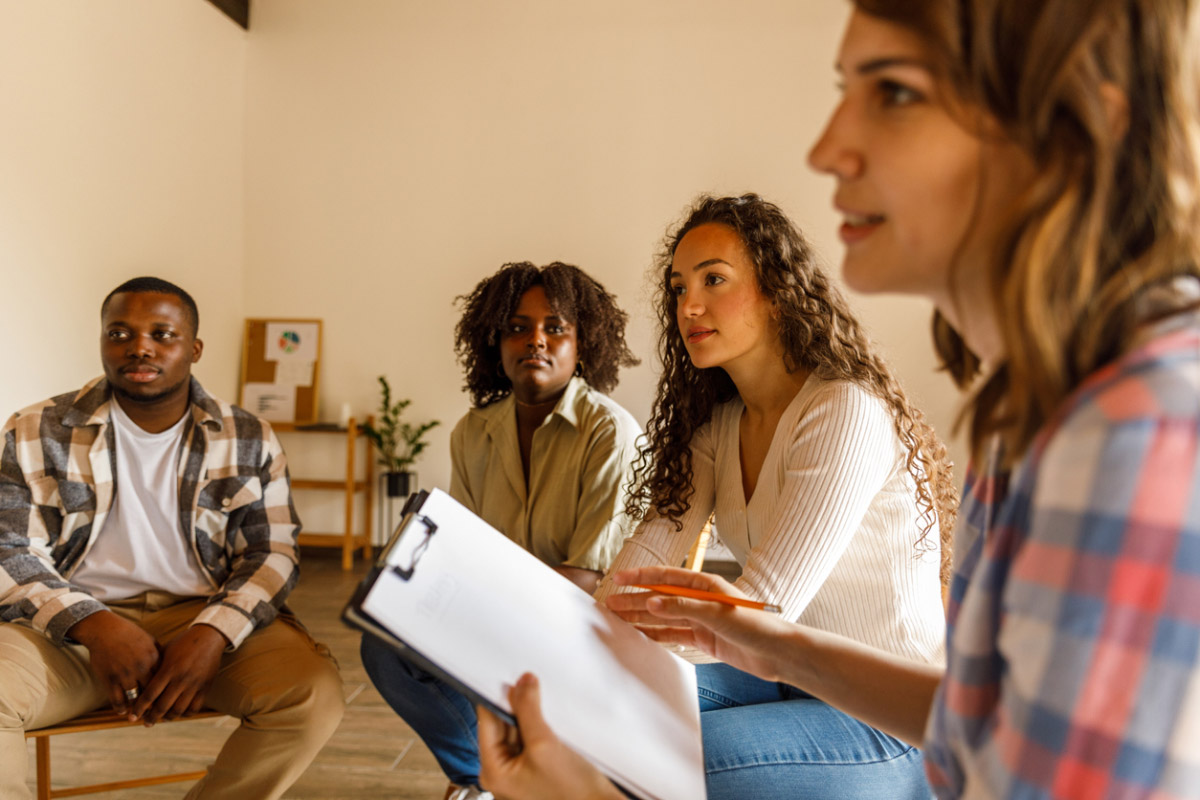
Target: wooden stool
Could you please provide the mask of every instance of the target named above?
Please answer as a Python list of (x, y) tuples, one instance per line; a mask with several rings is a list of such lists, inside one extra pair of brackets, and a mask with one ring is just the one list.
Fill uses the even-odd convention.
[[(50, 737), (62, 734), (78, 733), (142, 725), (142, 721), (131, 721), (109, 708), (103, 708), (49, 727), (27, 731), (24, 737), (35, 739), (37, 800), (45, 800), (177, 782), (198, 780), (206, 774), (205, 770), (134, 779), (55, 790), (51, 789)], [(198, 713), (185, 716), (176, 721), (182, 722), (224, 716), (220, 711), (204, 710)], [(168, 719), (156, 724), (166, 724)]]

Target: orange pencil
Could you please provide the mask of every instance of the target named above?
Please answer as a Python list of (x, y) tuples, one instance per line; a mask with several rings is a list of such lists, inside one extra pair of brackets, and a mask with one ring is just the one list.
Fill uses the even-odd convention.
[(681, 586), (665, 584), (633, 584), (637, 587), (666, 594), (697, 599), (708, 600), (732, 606), (741, 606), (777, 614), (781, 612), (781, 608), (777, 605), (760, 602)]

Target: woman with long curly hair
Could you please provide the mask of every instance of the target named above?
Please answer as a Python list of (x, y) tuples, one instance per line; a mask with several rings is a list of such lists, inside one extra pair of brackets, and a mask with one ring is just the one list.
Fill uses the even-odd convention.
[[(955, 503), (943, 447), (868, 340), (843, 297), (821, 272), (810, 246), (780, 208), (752, 194), (739, 197), (702, 197), (666, 242), (658, 259), (661, 378), (628, 512), (646, 519), (615, 560), (613, 569), (679, 563), (711, 513), (722, 538), (744, 569), (736, 585), (749, 596), (780, 607), (783, 618), (848, 636), (901, 657), (939, 664), (943, 657), (943, 615), (939, 577), (943, 535), (953, 522)], [(856, 797), (917, 798), (924, 788), (920, 751), (858, 722), (807, 694), (720, 663), (697, 664), (709, 798), (769, 797), (772, 785), (803, 796), (806, 787), (832, 795), (838, 786), (852, 786)], [(772, 756), (762, 755), (762, 736), (776, 742)], [(607, 580), (596, 595), (601, 601), (617, 587)], [(715, 661), (692, 651), (697, 661)]]
[[(624, 508), (640, 428), (631, 415), (605, 394), (616, 387), (620, 368), (638, 364), (625, 342), (626, 315), (604, 287), (577, 267), (557, 262), (541, 267), (525, 262), (507, 264), (460, 299), (464, 310), (456, 329), (455, 345), (473, 407), (452, 430), (452, 497), (590, 594), (633, 528)], [(405, 661), (380, 640), (364, 635), (362, 646), (363, 665), (382, 695), (428, 745), (452, 783), (448, 798), (487, 797), (477, 789), (479, 769), (473, 706), (459, 693)]]
[[(644, 630), (660, 641), (691, 645), (762, 677), (785, 681), (904, 741), (923, 744), (928, 781), (941, 798), (1200, 798), (1200, 311), (1200, 15), (1195, 0), (856, 0), (838, 58), (843, 97), (809, 156), (812, 166), (836, 178), (846, 283), (861, 291), (914, 293), (934, 301), (936, 349), (968, 395), (963, 414), (973, 458), (959, 515), (949, 602), (946, 668), (867, 649), (853, 638), (706, 601), (661, 597), (647, 600), (638, 613), (659, 623)], [(527, 749), (515, 757), (497, 746), (504, 728), (492, 716), (480, 722), (485, 782), (504, 797), (532, 797), (535, 789), (577, 787), (561, 795), (587, 800), (620, 796), (562, 748), (541, 720), (535, 681), (525, 677), (511, 696)], [(664, 582), (735, 594), (725, 581), (676, 569), (644, 568), (615, 575), (617, 584)]]

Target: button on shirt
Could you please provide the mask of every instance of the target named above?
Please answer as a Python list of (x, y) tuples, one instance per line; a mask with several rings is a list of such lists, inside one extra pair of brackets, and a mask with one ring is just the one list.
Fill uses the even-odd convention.
[(459, 421), (451, 435), (452, 477), (450, 495), (549, 566), (567, 566), (604, 572), (634, 527), (624, 512), (624, 492), (631, 475), (640, 428), (628, 411), (577, 377), (573, 378), (553, 411), (534, 433), (528, 487), (524, 478), (517, 434), (515, 402), (511, 395), (484, 408), (472, 410)]

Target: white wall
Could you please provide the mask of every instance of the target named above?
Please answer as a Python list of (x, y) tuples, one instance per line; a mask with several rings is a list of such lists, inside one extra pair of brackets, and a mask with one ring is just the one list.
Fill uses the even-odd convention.
[(102, 372), (98, 355), (100, 302), (115, 285), (139, 274), (154, 274), (176, 282), (193, 293), (201, 309), (201, 334), (207, 349), (195, 373), (214, 391), (230, 398), (236, 388), (242, 317), (245, 33), (209, 4), (198, 0), (36, 0), (0, 0), (0, 270), (2, 277), (0, 417), (51, 395), (71, 390)]
[[(214, 392), (234, 398), (244, 316), (317, 316), (326, 322), (321, 404), (327, 420), (348, 400), (361, 415), (377, 404), (375, 375), (388, 374), (400, 395), (413, 398), (412, 418), (444, 420), (419, 468), (423, 486), (448, 485), (448, 429), (468, 407), (452, 352), (453, 300), (507, 260), (569, 260), (600, 278), (632, 315), (630, 342), (645, 364), (627, 373), (614, 396), (644, 421), (650, 407), (655, 371), (644, 273), (663, 233), (697, 193), (755, 190), (781, 204), (812, 237), (835, 273), (840, 256), (830, 181), (809, 172), (804, 156), (836, 99), (833, 59), (848, 6), (843, 0), (652, 0), (564, 3), (559, 0), (442, 0), (255, 0), (249, 35), (203, 0), (0, 0), (0, 266), (4, 296), (0, 416), (98, 374), (98, 302), (120, 280), (147, 272), (177, 281), (194, 293), (201, 307), (205, 357), (195, 372)], [(855, 298), (854, 302), (933, 421), (948, 431), (954, 401), (946, 380), (933, 374), (924, 302)], [(286, 442), (300, 475), (336, 475), (343, 462), (332, 439), (293, 436)], [(310, 530), (341, 527), (336, 497), (308, 497), (300, 503)]]
[[(453, 300), (507, 260), (568, 261), (588, 270), (615, 292), (633, 319), (630, 341), (644, 365), (626, 374), (614, 397), (645, 421), (656, 376), (644, 272), (664, 231), (697, 193), (754, 190), (781, 204), (817, 243), (835, 273), (840, 255), (830, 203), (833, 182), (809, 172), (804, 157), (836, 99), (833, 61), (849, 5), (841, 0), (747, 0), (735, 6), (722, 0), (608, 0), (603, 3), (564, 3), (560, 0), (403, 2), (388, 0), (255, 0), (247, 60), (247, 314), (321, 316), (326, 322), (322, 398), (323, 417), (333, 420), (345, 400), (361, 415), (376, 405), (375, 375), (387, 373), (400, 396), (412, 397), (411, 418), (444, 420), (420, 469), (422, 486), (449, 484), (448, 431), (468, 406), (452, 351)], [(933, 376), (925, 305), (918, 301), (854, 300), (934, 419), (946, 427), (952, 402), (947, 381)]]

